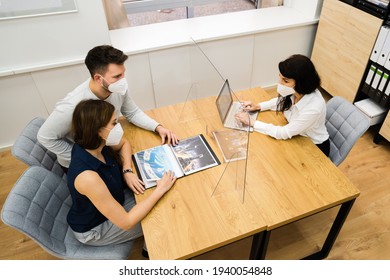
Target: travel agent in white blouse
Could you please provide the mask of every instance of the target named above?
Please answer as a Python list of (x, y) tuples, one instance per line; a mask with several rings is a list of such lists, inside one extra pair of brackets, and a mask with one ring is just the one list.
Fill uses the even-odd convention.
[(250, 101), (243, 101), (243, 107), (248, 111), (260, 110), (261, 111), (272, 110), (283, 113), (289, 123), (283, 126), (279, 126), (248, 118), (248, 114), (244, 112), (236, 115), (236, 119), (246, 125), (253, 127), (255, 131), (268, 135), (277, 139), (289, 139), (296, 135), (301, 135), (310, 138), (328, 157), (330, 148), (329, 137), (325, 124), (326, 112), (326, 103), (318, 89), (321, 81), (319, 76), (311, 60), (305, 56), (296, 54), (279, 63), (280, 79), (277, 88), (279, 96), (268, 101), (254, 104)]

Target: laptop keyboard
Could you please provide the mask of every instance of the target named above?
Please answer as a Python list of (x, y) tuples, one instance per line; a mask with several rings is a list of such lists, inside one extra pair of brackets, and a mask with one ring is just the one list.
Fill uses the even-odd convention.
[(229, 114), (225, 122), (225, 126), (230, 127), (241, 128), (243, 127), (242, 123), (236, 120), (234, 116), (235, 116), (235, 114), (241, 111), (242, 111), (241, 104), (239, 103), (233, 103), (232, 105), (231, 112), (229, 112)]

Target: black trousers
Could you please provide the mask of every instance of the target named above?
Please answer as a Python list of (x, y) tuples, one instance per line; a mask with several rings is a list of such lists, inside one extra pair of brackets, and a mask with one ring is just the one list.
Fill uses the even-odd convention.
[(327, 156), (329, 156), (330, 150), (330, 142), (328, 138), (327, 140), (320, 144), (316, 144), (319, 149)]
[(69, 169), (65, 167), (61, 165), (60, 165), (65, 174), (67, 174), (68, 170)]

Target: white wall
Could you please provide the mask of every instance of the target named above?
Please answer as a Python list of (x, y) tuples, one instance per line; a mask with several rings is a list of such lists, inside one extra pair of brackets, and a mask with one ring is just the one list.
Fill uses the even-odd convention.
[(310, 0), (284, 0), (284, 4), (283, 5), (287, 7), (290, 7), (304, 14), (305, 16), (313, 18), (314, 17), (319, 17), (323, 2), (323, 0), (314, 0), (316, 1)]
[[(23, 44), (32, 45), (23, 52), (21, 49), (1, 46), (3, 56), (5, 51), (11, 52), (18, 58), (13, 62), (7, 57), (1, 57), (0, 61), (5, 60), (13, 70), (1, 72), (4, 67), (0, 66), (0, 125), (3, 131), (0, 135), (0, 148), (11, 146), (23, 127), (35, 116), (47, 117), (54, 107), (55, 103), (89, 76), (83, 60), (88, 50), (96, 45), (110, 43), (126, 52), (130, 56), (125, 65), (131, 93), (136, 103), (144, 110), (184, 101), (193, 85), (197, 83), (197, 94), (201, 97), (217, 94), (222, 84), (222, 78), (190, 38), (196, 38), (200, 46), (224, 78), (228, 78), (234, 91), (253, 87), (274, 85), (278, 78), (277, 63), (293, 53), (299, 53), (310, 55), (318, 19), (309, 19), (300, 12), (295, 13), (289, 8), (277, 9), (280, 19), (271, 24), (269, 18), (273, 16), (271, 9), (263, 12), (259, 10), (249, 11), (245, 15), (234, 13), (230, 16), (219, 16), (214, 19), (218, 22), (210, 34), (205, 26), (210, 26), (214, 20), (213, 16), (164, 25), (177, 28), (179, 37), (174, 37), (171, 30), (161, 29), (169, 34), (167, 43), (162, 35), (154, 37), (146, 28), (123, 30), (125, 34), (116, 30), (108, 35), (108, 27), (96, 18), (104, 18), (100, 1), (87, 0), (78, 2), (79, 13), (72, 15), (63, 15), (69, 20), (79, 22), (69, 22), (70, 31), (65, 31), (66, 39), (59, 30), (58, 16), (43, 17), (44, 25), (37, 19), (23, 19), (23, 24), (31, 25), (25, 31), (39, 34), (40, 29), (47, 32), (43, 37), (47, 42), (35, 43), (31, 42), (33, 36), (26, 34), (29, 39), (21, 39)], [(21, 31), (21, 23), (14, 19), (17, 32)], [(224, 17), (233, 28), (220, 22)], [(242, 28), (232, 21), (235, 17), (238, 22), (243, 22)], [(150, 38), (159, 38), (158, 45), (147, 46), (157, 42)], [(87, 28), (87, 32), (78, 27), (84, 24)], [(6, 30), (11, 28), (10, 23), (6, 23)], [(216, 35), (221, 29), (223, 33), (220, 37)], [(61, 55), (55, 56), (55, 51), (55, 47)], [(77, 40), (70, 39), (72, 33)], [(3, 22), (0, 22), (0, 27), (3, 31)], [(127, 44), (135, 49), (127, 49)], [(241, 19), (249, 18), (246, 22)], [(82, 33), (85, 38), (81, 39)]]
[(85, 55), (93, 46), (103, 44), (110, 44), (109, 30), (107, 26), (101, 1), (91, 0), (77, 1), (78, 12), (74, 13), (4, 20), (0, 21), (0, 36), (1, 40), (0, 49), (0, 126), (2, 130), (0, 137), (0, 148), (11, 146), (23, 127), (35, 116), (48, 116), (55, 103), (78, 84), (89, 76), (83, 64), (75, 64), (83, 62)]
[(262, 33), (255, 36), (252, 78), (251, 87), (261, 86), (266, 87), (273, 86), (278, 80), (279, 75), (278, 64), (279, 62), (294, 54), (302, 54), (310, 57), (315, 38), (315, 34), (317, 29), (317, 25), (309, 25), (307, 26), (301, 26), (289, 29), (277, 30), (277, 31)]
[(102, 1), (90, 0), (77, 1), (78, 12), (74, 13), (41, 16), (37, 17), (18, 18), (0, 21), (0, 36), (1, 40), (0, 49), (0, 72), (10, 70), (16, 72), (23, 71), (30, 67), (34, 68), (54, 63), (77, 59), (83, 59), (87, 51), (92, 47), (99, 44), (110, 43), (110, 38), (102, 4)]

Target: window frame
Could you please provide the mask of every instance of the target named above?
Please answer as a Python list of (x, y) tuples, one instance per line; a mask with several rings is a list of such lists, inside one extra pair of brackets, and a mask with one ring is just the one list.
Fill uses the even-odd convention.
[[(185, 7), (187, 14), (187, 18), (191, 18), (194, 17), (194, 7), (199, 5), (212, 4), (218, 2), (227, 1), (225, 0), (123, 0), (122, 2), (125, 8), (127, 14), (147, 12), (160, 10), (167, 9), (172, 9)], [(255, 4), (255, 8), (258, 8), (260, 6), (261, 0), (252, 0)]]

